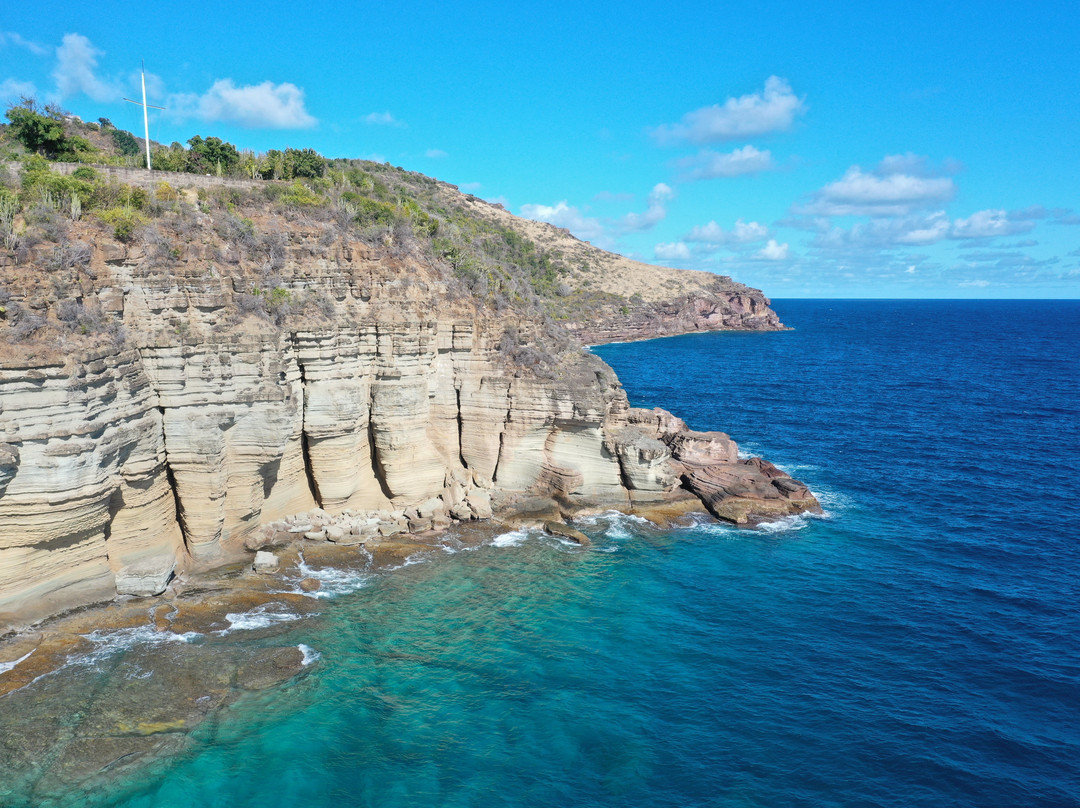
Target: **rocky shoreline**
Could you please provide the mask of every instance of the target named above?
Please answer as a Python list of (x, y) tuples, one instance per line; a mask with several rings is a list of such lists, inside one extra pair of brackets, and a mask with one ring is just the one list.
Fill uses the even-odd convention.
[[(667, 527), (704, 510), (731, 524), (748, 525), (821, 508), (808, 489), (760, 458), (740, 458), (736, 444), (722, 433), (696, 433), (667, 411), (624, 408), (606, 443), (620, 471), (620, 497), (574, 495), (583, 480), (575, 469), (549, 469), (545, 486), (521, 493), (479, 486), (463, 473), (449, 475), (441, 494), (400, 509), (313, 509), (269, 521), (248, 532), (230, 563), (127, 565), (114, 578), (124, 593), (104, 604), (86, 605), (7, 634), (0, 641), (0, 768), (12, 774), (3, 786), (13, 795), (33, 794), (34, 800), (93, 793), (103, 780), (113, 783), (162, 758), (182, 753), (194, 742), (192, 730), (234, 703), (270, 687), (299, 686), (316, 657), (313, 649), (275, 641), (294, 619), (316, 619), (341, 582), (392, 571), (423, 557), (480, 545), (507, 531), (535, 528), (587, 549), (589, 538), (574, 525), (575, 519), (614, 508)], [(242, 628), (251, 642), (227, 642), (230, 632)], [(99, 663), (112, 673), (96, 673)]]
[[(32, 795), (35, 800), (92, 793), (102, 781), (116, 782), (157, 760), (179, 754), (195, 742), (191, 731), (229, 706), (267, 688), (297, 686), (318, 661), (318, 650), (281, 641), (295, 619), (314, 620), (331, 607), (328, 599), (359, 589), (372, 575), (392, 573), (404, 566), (484, 544), (509, 531), (537, 529), (587, 550), (589, 539), (572, 524), (601, 510), (537, 496), (515, 496), (498, 503), (499, 518), (460, 522), (445, 530), (365, 532), (369, 521), (354, 514), (334, 516), (319, 510), (264, 525), (253, 558), (204, 572), (190, 572), (173, 578), (158, 597), (123, 596), (108, 604), (87, 606), (44, 621), (29, 631), (7, 636), (0, 644), (0, 767), (10, 773), (0, 794)], [(682, 524), (701, 511), (701, 501), (681, 488), (655, 502), (625, 508), (663, 528)], [(362, 538), (344, 532), (346, 524), (361, 522)]]
[[(541, 527), (569, 542), (585, 540), (573, 517), (613, 509), (663, 522), (695, 510), (738, 525), (821, 509), (809, 490), (762, 459), (742, 457), (726, 434), (694, 432), (669, 412), (631, 408), (614, 371), (578, 343), (574, 330), (592, 342), (722, 328), (768, 330), (782, 327), (763, 294), (723, 277), (641, 265), (470, 200), (432, 180), (379, 168), (379, 175), (356, 174), (358, 186), (326, 188), (327, 197), (275, 184), (173, 188), (167, 183), (93, 187), (144, 199), (141, 230), (124, 232), (94, 218), (48, 212), (18, 249), (0, 250), (0, 634), (0, 766), (49, 787), (131, 767), (183, 745), (189, 729), (246, 693), (295, 680), (312, 660), (302, 648), (272, 646), (273, 622), (265, 627), (267, 643), (242, 651), (222, 642), (235, 618), (282, 606), (299, 615), (317, 612), (322, 584), (309, 565), (371, 575), (453, 542), (479, 542), (513, 526)], [(115, 697), (80, 694), (78, 663), (124, 632), (146, 639), (169, 663), (120, 681)], [(390, 197), (387, 181), (408, 204), (367, 199), (367, 207), (398, 216), (395, 227), (363, 221), (357, 195), (364, 188)], [(593, 317), (595, 334), (578, 326), (581, 312)], [(440, 247), (435, 232), (459, 239)]]
[[(217, 570), (261, 565), (266, 572), (276, 572), (278, 555), (292, 553), (299, 546), (327, 548), (323, 552), (365, 552), (429, 546), (450, 528), (453, 536), (465, 531), (475, 535), (522, 526), (547, 528), (564, 536), (581, 535), (565, 520), (609, 509), (638, 515), (660, 524), (691, 511), (707, 510), (713, 517), (737, 525), (748, 525), (805, 512), (820, 512), (820, 505), (808, 488), (761, 458), (740, 458), (737, 445), (723, 432), (695, 432), (666, 410), (627, 408), (622, 414), (622, 428), (611, 434), (611, 448), (621, 467), (623, 498), (573, 496), (572, 492), (580, 483), (567, 471), (561, 488), (550, 484), (544, 489), (518, 492), (475, 486), (465, 474), (450, 475), (441, 494), (404, 509), (355, 510), (348, 507), (334, 514), (320, 507), (267, 522), (247, 533), (232, 562), (197, 565), (178, 570), (176, 565), (128, 564), (116, 578), (120, 601), (145, 600), (152, 611), (175, 595), (189, 582), (215, 575)], [(11, 628), (0, 640), (0, 696), (40, 675), (40, 666), (55, 655), (51, 652), (38, 653), (33, 664), (27, 664), (27, 643), (40, 636), (44, 622)], [(94, 613), (93, 605), (75, 608), (80, 615)]]

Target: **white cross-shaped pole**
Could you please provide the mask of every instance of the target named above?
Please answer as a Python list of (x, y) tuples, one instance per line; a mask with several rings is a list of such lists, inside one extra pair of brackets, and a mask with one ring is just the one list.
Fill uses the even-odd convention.
[(146, 96), (145, 77), (145, 66), (143, 62), (141, 75), (142, 83), (142, 103), (126, 98), (122, 100), (139, 105), (143, 108), (145, 141), (147, 161), (147, 168), (152, 171), (151, 156), (148, 122), (148, 108), (153, 108), (161, 110), (166, 108), (147, 104)]

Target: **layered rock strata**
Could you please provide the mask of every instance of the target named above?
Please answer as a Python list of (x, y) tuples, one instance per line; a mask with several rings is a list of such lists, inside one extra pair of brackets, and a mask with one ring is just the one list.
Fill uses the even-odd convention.
[[(507, 360), (498, 348), (506, 326), (450, 287), (445, 269), (402, 246), (397, 252), (351, 241), (325, 224), (262, 223), (281, 228), (281, 247), (268, 259), (251, 247), (217, 240), (208, 213), (187, 211), (199, 239), (178, 242), (163, 257), (152, 255), (152, 239), (123, 246), (83, 222), (73, 228), (91, 256), (80, 266), (52, 265), (41, 255), (0, 261), (0, 279), (14, 301), (54, 323), (49, 289), (64, 289), (73, 305), (126, 329), (126, 340), (54, 330), (51, 340), (16, 344), (0, 326), (0, 632), (87, 602), (160, 593), (174, 576), (236, 561), (269, 544), (309, 536), (345, 545), (363, 543), (368, 536), (442, 529), (456, 521), (490, 518), (495, 500), (535, 493), (580, 505), (632, 508), (671, 497), (684, 488), (697, 493), (714, 515), (737, 522), (817, 507), (808, 491), (763, 461), (741, 461), (725, 435), (693, 433), (668, 413), (631, 410), (613, 372), (597, 357), (571, 349), (551, 359), (542, 373)], [(243, 313), (268, 280), (280, 299), (316, 302), (291, 316)], [(518, 313), (521, 334), (537, 324)]]

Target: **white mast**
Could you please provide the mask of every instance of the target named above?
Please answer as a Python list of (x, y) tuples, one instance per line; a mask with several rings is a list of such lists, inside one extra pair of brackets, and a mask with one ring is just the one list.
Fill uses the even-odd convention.
[(145, 141), (147, 165), (148, 170), (152, 171), (150, 143), (148, 121), (148, 108), (153, 108), (163, 110), (166, 108), (147, 104), (145, 81), (145, 64), (143, 60), (141, 72), (142, 98), (141, 103), (125, 98), (123, 100), (140, 105), (143, 109)]

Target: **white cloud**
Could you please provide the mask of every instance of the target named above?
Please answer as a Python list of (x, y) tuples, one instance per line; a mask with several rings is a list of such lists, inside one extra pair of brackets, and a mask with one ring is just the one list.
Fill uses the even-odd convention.
[(522, 206), (520, 215), (526, 218), (547, 222), (567, 229), (578, 237), (611, 248), (614, 236), (635, 232), (645, 232), (667, 217), (666, 202), (674, 197), (675, 193), (671, 187), (662, 182), (655, 185), (648, 195), (648, 207), (643, 213), (631, 212), (619, 218), (598, 218), (585, 215), (576, 207), (570, 206), (565, 199), (552, 206), (537, 204), (526, 204)]
[(171, 113), (181, 118), (196, 117), (208, 122), (219, 121), (252, 128), (295, 129), (313, 127), (318, 121), (305, 109), (304, 90), (291, 83), (274, 84), (268, 80), (256, 85), (236, 86), (232, 79), (218, 79), (203, 95), (181, 94), (171, 96), (167, 105)]
[(401, 127), (407, 126), (405, 123), (397, 119), (388, 111), (382, 112), (374, 112), (370, 113), (363, 118), (363, 122), (370, 125), (377, 125)]
[(949, 237), (951, 225), (949, 218), (944, 211), (938, 211), (925, 215), (916, 215), (904, 217), (880, 217), (854, 224), (850, 228), (830, 227), (818, 233), (811, 243), (814, 247), (831, 252), (874, 251), (896, 246), (928, 246)]
[(977, 212), (965, 219), (957, 219), (953, 224), (951, 235), (955, 238), (990, 238), (1013, 235), (1028, 232), (1034, 228), (1034, 222), (1030, 220), (1015, 221), (1010, 218), (1006, 211), (999, 209), (990, 209)]
[(438, 149), (428, 149), (425, 153), (425, 157), (431, 159), (440, 159), (445, 158), (449, 155), (444, 150)]
[(674, 197), (674, 191), (664, 183), (657, 183), (649, 194), (647, 210), (643, 213), (627, 213), (617, 222), (617, 229), (621, 232), (641, 232), (649, 230), (665, 218), (667, 213), (665, 202)]
[(680, 241), (669, 243), (659, 243), (655, 245), (654, 250), (655, 257), (660, 260), (688, 260), (692, 257), (690, 249), (686, 243)]
[(97, 57), (104, 54), (95, 47), (88, 38), (79, 34), (72, 33), (64, 35), (61, 45), (56, 49), (57, 63), (52, 73), (57, 85), (57, 93), (62, 99), (83, 93), (98, 102), (119, 101), (124, 89), (117, 83), (100, 79), (95, 73), (97, 66)]
[(976, 280), (964, 281), (959, 283), (958, 286), (965, 287), (984, 288), (991, 285), (990, 281), (983, 279), (978, 279)]
[(948, 236), (950, 228), (948, 218), (943, 211), (939, 211), (918, 222), (904, 220), (898, 223), (900, 228), (894, 239), (896, 243), (910, 245), (927, 245), (935, 243)]
[(684, 237), (684, 241), (716, 245), (739, 244), (763, 240), (767, 237), (769, 232), (767, 227), (755, 221), (747, 223), (740, 218), (731, 231), (726, 231), (714, 221), (702, 226), (696, 226)]
[(39, 56), (46, 55), (49, 49), (39, 44), (26, 39), (16, 32), (8, 32), (0, 31), (0, 48), (9, 45), (23, 48), (34, 54)]
[(931, 166), (927, 157), (908, 152), (903, 154), (888, 155), (882, 159), (876, 169), (876, 173), (883, 175), (896, 174), (905, 174), (923, 177), (932, 176), (940, 176), (944, 173), (953, 173), (949, 171), (939, 171)]
[(21, 97), (35, 97), (37, 94), (37, 87), (31, 82), (26, 82), (15, 79), (7, 79), (0, 83), (0, 102), (7, 101), (14, 102), (18, 101)]
[(789, 253), (789, 244), (785, 243), (779, 245), (775, 239), (769, 239), (765, 246), (754, 255), (759, 258), (765, 260), (776, 261), (787, 260)]
[(910, 155), (888, 156), (871, 173), (852, 165), (841, 179), (828, 184), (815, 194), (810, 204), (795, 211), (803, 214), (832, 216), (859, 215), (882, 216), (901, 216), (913, 211), (950, 200), (955, 192), (955, 185), (950, 177), (926, 175), (924, 159)]
[(854, 166), (839, 180), (824, 186), (819, 199), (829, 211), (829, 215), (857, 215), (865, 213), (903, 213), (917, 207), (950, 199), (956, 190), (951, 178), (924, 178), (906, 174), (891, 174), (883, 176), (866, 173)]
[(775, 165), (769, 150), (759, 150), (750, 144), (736, 149), (729, 153), (721, 153), (710, 150), (703, 150), (696, 155), (682, 158), (674, 164), (682, 170), (682, 180), (695, 180), (732, 177), (757, 173), (772, 169)]
[(473, 192), (479, 190), (483, 187), (482, 183), (473, 181), (475, 182), (467, 182), (458, 184), (459, 190), (469, 192)]
[(686, 114), (680, 123), (662, 125), (653, 130), (653, 135), (659, 142), (688, 141), (701, 144), (733, 139), (753, 137), (790, 128), (796, 116), (805, 112), (806, 102), (794, 94), (787, 80), (772, 75), (766, 80), (763, 92), (727, 98), (724, 103), (701, 108)]
[[(1036, 222), (1029, 218), (1018, 220), (1004, 210), (984, 210), (954, 221), (942, 209), (928, 214), (890, 217), (873, 217), (869, 221), (857, 223), (848, 228), (832, 227), (819, 233), (812, 242), (813, 247), (832, 252), (873, 251), (900, 246), (929, 246), (947, 239), (964, 240), (988, 239), (1025, 233), (1033, 229)], [(1020, 242), (1019, 246), (1034, 246), (1035, 242)]]
[(565, 228), (581, 239), (591, 241), (603, 238), (605, 234), (605, 229), (599, 219), (583, 215), (576, 207), (571, 206), (563, 199), (553, 206), (537, 204), (528, 204), (522, 205), (520, 213), (525, 218), (546, 222), (556, 226)]

